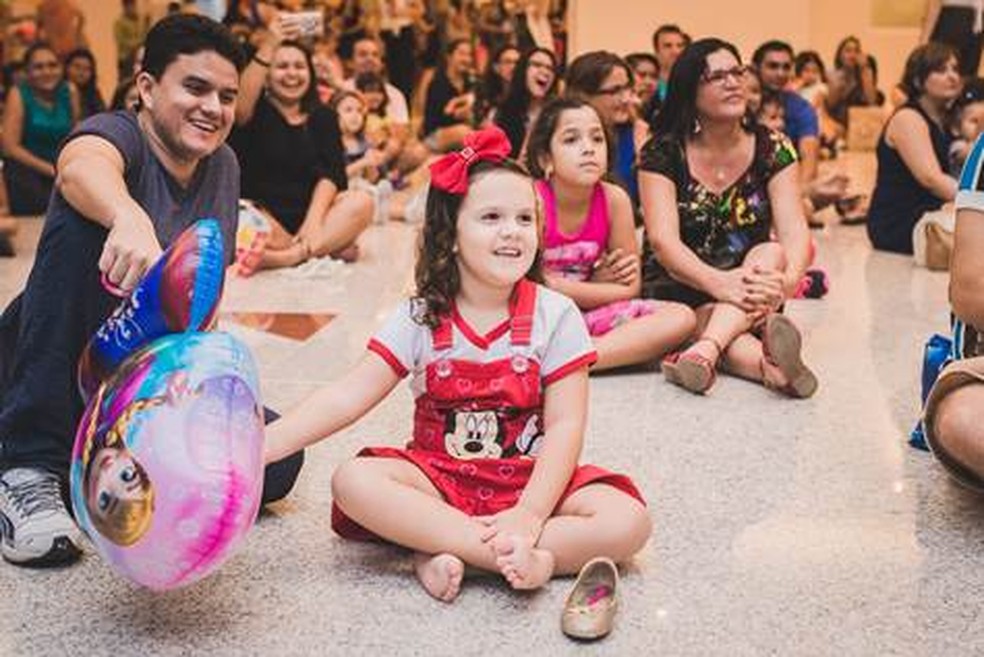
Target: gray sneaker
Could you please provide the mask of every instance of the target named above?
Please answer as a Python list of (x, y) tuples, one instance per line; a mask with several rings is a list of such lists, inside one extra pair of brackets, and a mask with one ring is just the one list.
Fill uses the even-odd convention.
[(58, 475), (34, 468), (15, 468), (0, 472), (0, 553), (6, 561), (20, 566), (37, 567), (71, 564), (80, 558), (81, 552), (77, 546), (82, 535), (64, 505), (61, 495)]

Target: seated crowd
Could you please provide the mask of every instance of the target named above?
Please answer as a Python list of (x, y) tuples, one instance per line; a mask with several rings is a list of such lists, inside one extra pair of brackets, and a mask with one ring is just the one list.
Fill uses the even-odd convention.
[[(662, 26), (653, 33), (653, 53), (588, 52), (566, 59), (550, 38), (550, 22), (531, 13), (524, 32), (499, 35), (490, 16), (449, 22), (421, 49), (405, 36), (427, 19), (416, 16), (338, 35), (333, 20), (319, 37), (306, 36), (293, 15), (271, 11), (242, 13), (237, 2), (228, 21), (247, 47), (248, 60), (214, 46), (191, 49), (186, 57), (205, 57), (215, 48), (226, 62), (215, 80), (184, 81), (183, 98), (221, 88), (212, 115), (194, 120), (201, 134), (168, 144), (169, 116), (165, 74), (184, 60), (162, 58), (158, 41), (126, 61), (138, 75), (123, 82), (110, 105), (119, 113), (82, 121), (102, 110), (91, 53), (80, 51), (63, 60), (42, 42), (26, 50), (21, 80), (9, 86), (3, 114), (4, 179), (11, 214), (49, 214), (35, 269), (49, 267), (8, 310), (0, 323), (0, 448), (0, 456), (59, 478), (67, 461), (64, 433), (82, 411), (69, 384), (71, 366), (86, 337), (113, 304), (101, 290), (79, 279), (75, 291), (58, 289), (58, 277), (72, 278), (73, 268), (101, 269), (115, 285), (131, 289), (142, 268), (117, 248), (128, 240), (150, 244), (142, 255), (159, 255), (153, 229), (203, 183), (194, 166), (207, 160), (212, 183), (236, 176), (240, 198), (221, 198), (222, 213), (240, 200), (265, 223), (265, 231), (235, 256), (238, 275), (324, 258), (357, 260), (359, 235), (374, 222), (398, 218), (389, 196), (428, 194), (424, 249), (438, 208), (443, 219), (470, 216), (470, 201), (497, 179), (505, 190), (527, 172), (534, 180), (529, 206), (543, 210), (538, 258), (548, 302), (573, 304), (593, 370), (660, 364), (665, 380), (697, 395), (710, 392), (719, 371), (759, 383), (782, 396), (808, 399), (820, 383), (802, 358), (803, 337), (783, 311), (788, 300), (802, 294), (815, 253), (808, 226), (823, 223), (822, 210), (831, 205), (845, 223), (865, 222), (875, 249), (912, 254), (914, 233), (925, 216), (957, 201), (956, 239), (951, 290), (958, 325), (966, 328), (960, 359), (946, 370), (927, 408), (927, 434), (941, 461), (962, 480), (981, 487), (984, 475), (984, 440), (975, 417), (984, 375), (975, 326), (984, 329), (979, 248), (984, 248), (981, 131), (984, 126), (984, 84), (962, 78), (957, 51), (934, 41), (913, 50), (877, 149), (878, 175), (869, 200), (846, 175), (824, 162), (843, 149), (855, 108), (883, 106), (875, 60), (854, 36), (839, 44), (829, 72), (820, 56), (775, 39), (756, 48), (747, 66), (735, 45), (717, 38), (692, 38), (675, 25)], [(282, 441), (268, 477), (272, 500), (289, 490), (300, 466), (295, 450), (351, 422), (354, 416), (325, 418), (316, 431), (292, 415), (276, 427)], [(452, 197), (446, 179), (421, 186), (428, 170), (459, 158), (470, 167), (476, 130), (503, 140), (512, 162), (466, 173), (464, 202)], [(92, 234), (69, 235), (84, 246), (71, 262), (56, 264), (57, 233), (76, 230), (66, 218), (111, 213), (86, 195), (115, 199), (141, 230), (105, 223), (107, 252)], [(372, 519), (373, 492), (360, 489), (352, 472), (395, 489), (419, 487), (404, 470), (376, 465), (344, 467), (338, 485), (352, 520)], [(418, 572), (430, 592), (441, 599), (455, 597), (460, 560), (423, 561)], [(129, 166), (139, 159), (155, 176), (180, 178), (187, 189), (142, 189), (144, 206), (134, 208)], [(373, 404), (397, 382), (404, 354), (386, 352), (387, 368), (362, 365), (354, 372), (373, 379)], [(565, 515), (586, 515), (601, 507), (642, 509), (635, 499), (614, 501), (596, 491), (560, 508)], [(3, 554), (15, 562), (71, 560), (78, 554), (68, 539), (19, 555)], [(8, 443), (34, 440), (32, 423), (45, 424), (41, 464)], [(630, 556), (649, 525), (636, 518), (612, 554)], [(576, 539), (564, 538), (558, 572), (575, 572), (583, 561)], [(21, 352), (55, 353), (36, 376), (24, 376)], [(156, 139), (182, 156), (155, 160), (145, 144)], [(48, 310), (54, 293), (72, 293), (74, 305)], [(553, 560), (532, 550), (540, 575), (554, 571)], [(52, 311), (87, 317), (84, 326), (49, 318)], [(93, 184), (78, 173), (92, 163), (104, 178)], [(435, 520), (457, 531), (462, 523), (432, 510)], [(444, 301), (475, 283), (470, 272)], [(498, 556), (513, 569), (517, 544)], [(48, 535), (70, 537), (73, 532), (56, 522)], [(506, 577), (517, 589), (523, 577), (521, 568)], [(373, 405), (362, 397), (351, 404), (361, 413)], [(426, 554), (428, 542), (403, 541)], [(390, 525), (369, 528), (389, 538)], [(463, 259), (456, 246), (445, 259)]]

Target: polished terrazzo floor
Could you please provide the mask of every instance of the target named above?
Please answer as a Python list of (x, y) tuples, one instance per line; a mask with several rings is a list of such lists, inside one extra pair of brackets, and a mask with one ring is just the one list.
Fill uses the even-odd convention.
[[(240, 552), (220, 572), (190, 588), (161, 595), (139, 590), (114, 575), (90, 549), (78, 567), (40, 572), (0, 566), (0, 655), (390, 655), (492, 655), (597, 653), (619, 655), (971, 655), (984, 653), (984, 621), (980, 614), (984, 575), (984, 500), (953, 485), (927, 455), (904, 444), (918, 410), (917, 387), (921, 345), (928, 334), (946, 329), (946, 275), (916, 269), (903, 257), (871, 253), (862, 227), (835, 227), (815, 234), (833, 286), (825, 301), (791, 301), (788, 311), (807, 334), (807, 356), (823, 382), (814, 400), (788, 401), (752, 384), (724, 377), (707, 398), (689, 396), (650, 371), (593, 378), (589, 432), (584, 459), (632, 474), (650, 502), (656, 528), (647, 547), (624, 570), (621, 608), (615, 632), (591, 647), (570, 643), (559, 631), (559, 613), (571, 580), (556, 580), (536, 594), (515, 594), (494, 577), (469, 579), (456, 604), (435, 603), (415, 584), (407, 555), (398, 549), (341, 542), (329, 529), (330, 473), (364, 443), (401, 443), (410, 425), (410, 393), (403, 387), (353, 428), (313, 449), (294, 494), (265, 512)], [(339, 373), (360, 354), (368, 335), (409, 287), (414, 229), (396, 223), (371, 229), (364, 239), (362, 261), (299, 273), (273, 273), (230, 283), (222, 309), (230, 314), (222, 325), (248, 342), (259, 360), (266, 404), (282, 410)], [(335, 316), (306, 340), (233, 323), (236, 318), (265, 311)], [(24, 283), (40, 224), (27, 221), (16, 240), (20, 256), (0, 262), (0, 303), (6, 303)]]

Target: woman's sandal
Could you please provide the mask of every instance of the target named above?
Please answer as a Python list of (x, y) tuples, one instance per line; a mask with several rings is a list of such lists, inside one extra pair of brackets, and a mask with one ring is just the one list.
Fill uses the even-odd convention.
[(717, 349), (717, 358), (713, 361), (698, 353), (689, 351), (675, 352), (666, 356), (661, 363), (661, 368), (666, 380), (696, 394), (705, 394), (712, 387), (716, 380), (715, 361), (721, 357), (723, 350), (720, 344), (712, 338), (704, 336), (697, 340), (694, 344), (704, 341), (712, 344)]
[[(814, 373), (803, 363), (801, 355), (802, 339), (800, 332), (792, 322), (782, 314), (774, 313), (767, 318), (762, 338), (763, 357), (761, 362), (762, 380), (765, 386), (794, 398), (810, 398), (818, 389), (818, 380)], [(765, 366), (767, 362), (780, 370), (789, 382), (783, 386), (776, 386), (770, 383), (766, 375)]]
[(866, 195), (854, 195), (834, 202), (835, 209), (841, 220), (841, 224), (846, 226), (859, 225), (863, 224), (867, 222), (867, 214), (865, 206)]
[(596, 557), (583, 566), (572, 589), (565, 602), (561, 619), (561, 629), (567, 636), (582, 640), (592, 640), (602, 638), (611, 632), (618, 605), (617, 592), (619, 577), (616, 564), (606, 557)]
[(249, 244), (248, 248), (239, 250), (236, 255), (236, 274), (241, 277), (246, 278), (252, 276), (258, 269), (264, 254), (269, 236), (269, 233), (261, 232), (255, 232)]

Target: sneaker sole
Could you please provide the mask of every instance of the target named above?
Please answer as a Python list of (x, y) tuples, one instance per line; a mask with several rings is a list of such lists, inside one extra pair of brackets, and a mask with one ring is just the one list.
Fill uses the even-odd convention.
[(18, 553), (5, 542), (0, 545), (0, 551), (5, 561), (17, 566), (31, 568), (43, 568), (67, 566), (76, 563), (80, 558), (83, 552), (67, 537), (57, 537), (53, 542), (51, 549), (42, 555), (25, 557)]

